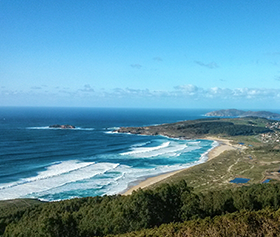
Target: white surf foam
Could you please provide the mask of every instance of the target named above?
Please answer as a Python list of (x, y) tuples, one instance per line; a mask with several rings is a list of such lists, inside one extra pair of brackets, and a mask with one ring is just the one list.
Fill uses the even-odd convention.
[(132, 151), (127, 152), (123, 153), (120, 154), (123, 155), (135, 155), (140, 153), (144, 154), (142, 153), (147, 153), (152, 151), (159, 150), (163, 148), (165, 148), (169, 146), (170, 142), (165, 142), (160, 145), (155, 147), (147, 147), (133, 148)]
[(107, 134), (111, 134), (118, 133), (117, 131), (106, 131), (103, 133)]
[(191, 145), (198, 145), (202, 142), (198, 141), (189, 141), (188, 144)]
[(41, 127), (28, 127), (25, 129), (51, 129), (47, 126), (43, 126)]
[(123, 193), (133, 182), (134, 186), (135, 184), (140, 182), (143, 181), (149, 177), (157, 176), (158, 175), (175, 171), (187, 168), (193, 166), (197, 164), (197, 162), (194, 162), (190, 163), (174, 165), (159, 166), (155, 168), (151, 169), (141, 169), (131, 168), (127, 169), (127, 170), (123, 168), (123, 175), (119, 179), (115, 180), (114, 185), (110, 185), (106, 190), (106, 194), (111, 195), (119, 193)]
[(219, 146), (219, 142), (215, 141), (213, 141), (211, 148), (206, 151), (206, 152), (202, 154), (198, 162), (198, 164), (201, 163), (203, 163), (207, 161), (208, 159), (208, 155), (211, 150), (218, 146)]
[[(167, 173), (187, 168), (206, 162), (208, 158), (208, 152), (220, 144), (219, 143), (215, 141), (214, 141), (211, 148), (201, 155), (199, 159), (195, 161), (183, 164), (170, 165), (169, 167), (168, 165), (162, 166), (157, 166), (156, 168), (150, 169), (135, 169), (123, 170), (123, 174), (121, 178), (117, 180), (118, 185), (113, 187), (107, 191), (107, 194), (111, 194), (110, 195), (124, 192), (129, 186), (129, 184), (144, 181), (147, 177), (151, 177), (159, 175), (165, 173)], [(192, 148), (188, 148), (191, 149), (198, 149), (194, 147)], [(195, 145), (197, 144), (192, 144)]]
[(141, 147), (147, 145), (151, 143), (151, 141), (147, 141), (147, 142), (136, 144), (132, 145), (132, 147)]
[(25, 129), (38, 130), (71, 130), (76, 131), (74, 130), (90, 131), (95, 130), (95, 128), (88, 128), (76, 127), (72, 129), (58, 128), (54, 128), (47, 126), (42, 126), (38, 127), (28, 127)]
[(95, 130), (95, 128), (86, 128), (78, 127), (74, 127), (76, 128), (71, 130), (76, 130), (89, 131)]
[(74, 171), (79, 169), (84, 168), (87, 166), (94, 164), (94, 162), (83, 162), (81, 163), (77, 161), (73, 160), (71, 161), (57, 162), (52, 165), (48, 167), (46, 171), (39, 172), (37, 176), (28, 178), (21, 179), (20, 181), (12, 183), (6, 185), (2, 185), (0, 186), (0, 190), (3, 189), (9, 188), (27, 183), (42, 180), (47, 179)]
[(37, 176), (24, 179), (17, 182), (6, 184), (1, 186), (0, 193), (0, 198), (1, 200), (17, 198), (24, 197), (31, 194), (35, 195), (39, 193), (44, 192), (51, 189), (60, 187), (67, 184), (91, 178), (97, 175), (102, 174), (108, 171), (116, 168), (120, 164), (108, 163), (80, 162), (75, 161), (66, 161), (59, 164), (52, 165), (45, 171), (40, 172)]
[(173, 142), (167, 141), (169, 142), (165, 142), (158, 146), (152, 147), (148, 147), (144, 146), (147, 144), (143, 144), (143, 146), (139, 147), (132, 146), (132, 150), (127, 152), (121, 153), (121, 155), (127, 155), (131, 157), (138, 158), (146, 158), (160, 156), (164, 156), (168, 157), (173, 156), (178, 156), (183, 153), (185, 152), (189, 152), (192, 150), (197, 149), (200, 147), (196, 144), (190, 144), (193, 146), (189, 146), (187, 145), (189, 144), (176, 141), (171, 141)]
[[(166, 165), (158, 166), (154, 168), (133, 168), (129, 166), (124, 165), (120, 165), (113, 170), (120, 173), (113, 179), (103, 180), (103, 182), (107, 181), (105, 188), (103, 185), (104, 191), (107, 195), (111, 195), (119, 193), (123, 193), (129, 186), (132, 183), (137, 183), (144, 180), (148, 177), (156, 176), (161, 174), (175, 171), (191, 167), (198, 164), (203, 163), (208, 159), (207, 154), (213, 148), (219, 144), (217, 142), (213, 142), (211, 148), (200, 156), (198, 160), (182, 164), (170, 165)], [(193, 145), (184, 149), (183, 152), (186, 152), (201, 148), (200, 142), (195, 142), (191, 144)], [(141, 144), (136, 144), (139, 145)]]
[[(201, 155), (199, 159), (195, 161), (183, 164), (167, 165), (163, 165), (152, 168), (134, 168), (127, 165), (122, 165), (115, 163), (110, 163), (80, 162), (76, 160), (57, 162), (50, 165), (45, 171), (39, 172), (36, 176), (23, 179), (13, 183), (3, 184), (0, 188), (0, 199), (4, 200), (8, 199), (28, 197), (31, 198), (38, 198), (42, 197), (49, 201), (57, 200), (60, 194), (64, 192), (70, 192), (67, 198), (79, 196), (83, 191), (87, 195), (101, 195), (106, 194), (108, 195), (120, 193), (127, 189), (130, 183), (134, 183), (149, 177), (190, 167), (204, 162), (208, 159), (207, 155), (208, 151)], [(131, 147), (129, 158), (138, 157), (151, 157), (162, 154), (166, 157), (171, 156), (178, 156), (182, 153), (201, 148), (203, 145), (198, 142), (188, 141), (172, 141), (163, 141), (160, 145), (152, 147), (147, 147), (148, 143), (137, 143)], [(213, 141), (211, 149), (220, 144)]]
[(111, 127), (107, 128), (102, 128), (105, 130), (117, 130), (121, 128), (119, 127)]

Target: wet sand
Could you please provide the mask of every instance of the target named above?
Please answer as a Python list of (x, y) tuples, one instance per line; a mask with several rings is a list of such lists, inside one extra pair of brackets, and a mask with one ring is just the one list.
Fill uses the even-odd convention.
[(241, 148), (237, 145), (232, 145), (230, 140), (217, 138), (215, 137), (207, 137), (203, 139), (216, 141), (220, 144), (218, 146), (210, 150), (211, 151), (207, 154), (208, 158), (208, 161), (213, 159), (214, 158), (218, 156), (225, 151), (230, 150), (234, 150), (239, 149)]
[[(203, 139), (208, 140), (218, 141), (219, 145), (210, 150), (208, 154), (207, 153), (208, 159), (206, 162), (213, 159), (218, 156), (225, 151), (230, 150), (234, 150), (239, 149), (241, 148), (237, 145), (232, 145), (230, 140), (217, 138), (215, 137), (206, 137)], [(181, 169), (183, 170), (178, 170), (176, 171), (163, 174), (153, 177), (148, 178), (145, 180), (136, 185), (131, 187), (126, 191), (122, 194), (124, 195), (128, 195), (132, 194), (132, 192), (137, 190), (140, 188), (142, 189), (147, 187), (171, 176), (186, 169)]]

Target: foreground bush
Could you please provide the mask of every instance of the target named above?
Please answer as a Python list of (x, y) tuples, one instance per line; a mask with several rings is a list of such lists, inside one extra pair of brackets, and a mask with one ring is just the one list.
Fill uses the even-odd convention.
[[(180, 231), (186, 231), (186, 233), (197, 233), (204, 230), (206, 236), (215, 236), (206, 233), (221, 233), (220, 236), (228, 236), (221, 234), (225, 231), (232, 228), (231, 232), (234, 233), (235, 226), (238, 231), (251, 231), (252, 228), (252, 233), (260, 228), (264, 228), (265, 230), (278, 228), (277, 221), (279, 218), (279, 212), (277, 211), (280, 207), (280, 184), (260, 184), (241, 188), (234, 191), (230, 190), (215, 192), (210, 192), (206, 194), (195, 194), (191, 188), (186, 185), (185, 180), (175, 184), (164, 184), (154, 190), (140, 190), (129, 196), (123, 196), (117, 195), (113, 196), (95, 197), (83, 198), (51, 203), (47, 203), (22, 210), (17, 212), (13, 211), (0, 214), (0, 227), (4, 236), (60, 236), (69, 236), (73, 237), (78, 236), (84, 237), (91, 236), (103, 236), (111, 234), (118, 234), (156, 227), (168, 223), (177, 223), (168, 226), (163, 231), (167, 231), (177, 233), (181, 236)], [(165, 227), (160, 227), (149, 231), (159, 231)], [(259, 213), (255, 211), (269, 208), (270, 209)], [(180, 222), (189, 221), (188, 225), (180, 224)], [(242, 236), (244, 232), (237, 232)], [(165, 236), (174, 236), (170, 234)], [(234, 214), (226, 214), (235, 212)]]
[(276, 211), (265, 209), (267, 210), (256, 211), (243, 211), (222, 216), (218, 216), (212, 219), (208, 218), (191, 221), (187, 221), (183, 223), (179, 223), (165, 224), (155, 228), (151, 229), (146, 229), (141, 231), (128, 233), (120, 235), (113, 235), (119, 237), (135, 237), (139, 236), (144, 237), (163, 237), (161, 236), (170, 237), (180, 237), (178, 236), (191, 237), (205, 236), (214, 237), (235, 237), (248, 236), (252, 237), (263, 236), (279, 236), (280, 224), (280, 210)]

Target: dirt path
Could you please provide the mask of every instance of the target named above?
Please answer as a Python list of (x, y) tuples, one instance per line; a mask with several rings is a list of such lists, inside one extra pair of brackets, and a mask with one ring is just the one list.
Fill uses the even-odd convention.
[(237, 164), (239, 162), (240, 158), (238, 158), (236, 162), (230, 166), (229, 167), (227, 171), (228, 172), (230, 172), (233, 166)]

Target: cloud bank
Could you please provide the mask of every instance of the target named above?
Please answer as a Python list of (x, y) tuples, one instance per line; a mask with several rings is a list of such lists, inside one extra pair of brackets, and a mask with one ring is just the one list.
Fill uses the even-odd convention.
[(246, 100), (261, 99), (265, 100), (268, 99), (280, 99), (280, 89), (256, 88), (237, 88), (233, 89), (216, 87), (208, 88), (203, 88), (190, 84), (186, 85), (175, 86), (172, 90), (167, 91), (159, 90), (155, 90), (143, 89), (145, 90), (138, 89), (124, 88), (126, 89), (121, 88), (117, 88), (111, 91), (107, 91), (107, 95), (113, 96), (124, 97), (163, 97), (176, 98), (180, 97), (202, 99), (223, 99), (227, 100), (236, 99), (248, 99)]
[(93, 89), (91, 85), (87, 84), (76, 90), (65, 88), (63, 90), (54, 87), (53, 90), (40, 90), (36, 87), (33, 87), (30, 91), (14, 90), (9, 90), (5, 88), (0, 89), (0, 106), (17, 105), (34, 105), (35, 101), (39, 105), (44, 101), (44, 106), (48, 104), (52, 106), (56, 103), (62, 106), (68, 104), (77, 106), (87, 104), (90, 106), (107, 106), (114, 105), (122, 106), (128, 104), (135, 105), (145, 107), (157, 107), (157, 105), (164, 107), (167, 103), (169, 106), (178, 105), (177, 101), (189, 103), (195, 101), (197, 106), (203, 107), (204, 104), (211, 104), (217, 107), (222, 103), (236, 105), (235, 107), (240, 107), (240, 105), (245, 105), (246, 103), (257, 106), (262, 104), (264, 106), (269, 105), (277, 108), (280, 101), (280, 89), (262, 88), (233, 88), (235, 89), (216, 87), (208, 88), (204, 88), (191, 84), (174, 86), (171, 90), (156, 90), (144, 89), (122, 88), (116, 88), (109, 90), (102, 89), (102, 90)]

